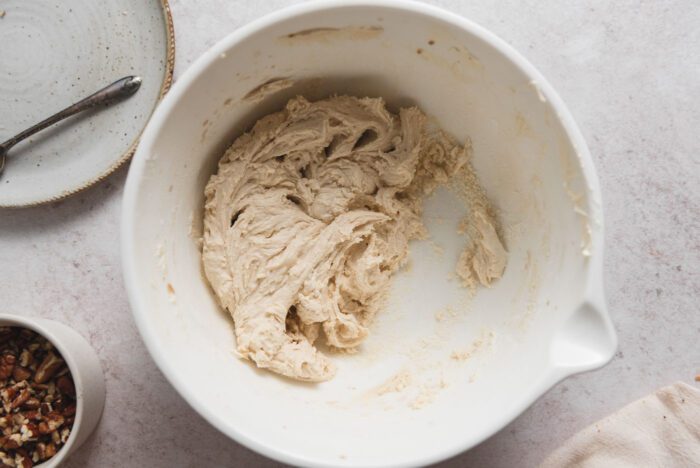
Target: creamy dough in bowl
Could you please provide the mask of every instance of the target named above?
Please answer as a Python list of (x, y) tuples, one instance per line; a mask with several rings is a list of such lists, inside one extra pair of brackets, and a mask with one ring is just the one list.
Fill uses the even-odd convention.
[(469, 218), (461, 223), (470, 240), (459, 260), (455, 259), (457, 271), (467, 285), (489, 284), (503, 274), (507, 254), (500, 240), (494, 215), (469, 165), (471, 145), (461, 146), (439, 129), (431, 127), (423, 113), (416, 107), (401, 109), (397, 115), (388, 112), (382, 99), (339, 96), (311, 103), (300, 96), (289, 101), (284, 110), (261, 118), (251, 131), (240, 136), (226, 152), (207, 185), (203, 241), (204, 271), (221, 305), (231, 313), (234, 321), (238, 352), (258, 366), (301, 381), (324, 381), (333, 377), (335, 369), (330, 359), (315, 348), (314, 343), (322, 337), (330, 348), (353, 350), (366, 338), (373, 318), (382, 306), (392, 275), (406, 263), (409, 240), (426, 238), (427, 231), (421, 220), (422, 198), (454, 176), (464, 178), (473, 194)]

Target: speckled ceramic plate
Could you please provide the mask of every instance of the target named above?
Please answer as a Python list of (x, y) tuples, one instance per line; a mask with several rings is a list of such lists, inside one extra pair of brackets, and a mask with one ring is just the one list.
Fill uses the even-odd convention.
[(76, 116), (38, 134), (13, 148), (9, 154), (5, 172), (0, 177), (0, 207), (23, 207), (54, 201), (86, 188), (110, 174), (131, 156), (141, 133), (157, 103), (171, 85), (174, 60), (173, 27), (167, 0), (0, 0), (0, 142), (123, 76), (140, 75), (144, 82), (136, 95), (105, 110), (93, 111)]

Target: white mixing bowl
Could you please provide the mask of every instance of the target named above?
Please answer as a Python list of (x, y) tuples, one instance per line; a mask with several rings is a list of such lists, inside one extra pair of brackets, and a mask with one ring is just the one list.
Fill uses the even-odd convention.
[[(380, 466), (419, 465), (435, 462), (472, 447), (505, 426), (558, 381), (572, 374), (604, 365), (613, 355), (617, 341), (604, 304), (602, 281), (603, 230), (599, 188), (589, 152), (569, 112), (545, 79), (511, 47), (466, 19), (420, 3), (364, 0), (308, 3), (274, 13), (230, 34), (188, 69), (156, 111), (144, 133), (128, 177), (123, 207), (122, 246), (126, 284), (136, 322), (153, 358), (176, 389), (209, 422), (235, 440), (267, 456), (293, 464), (323, 466)], [(456, 230), (466, 207), (446, 188), (427, 200), (425, 220), (433, 237), (411, 245), (411, 267), (397, 275), (390, 300), (359, 354), (333, 357), (339, 369), (334, 380), (317, 385), (296, 383), (257, 369), (236, 357), (232, 320), (217, 304), (202, 274), (198, 237), (201, 232), (203, 189), (226, 145), (263, 115), (279, 109), (297, 93), (313, 99), (335, 94), (384, 97), (392, 109), (416, 103), (458, 139), (472, 138), (476, 171), (501, 215), (510, 259), (504, 277), (489, 289), (481, 289), (472, 299), (451, 275), (465, 239)], [(261, 87), (263, 83), (281, 78), (289, 81)]]

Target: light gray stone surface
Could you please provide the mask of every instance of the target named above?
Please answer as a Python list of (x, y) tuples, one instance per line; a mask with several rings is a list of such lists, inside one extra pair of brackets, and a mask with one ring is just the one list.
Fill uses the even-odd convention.
[[(602, 184), (607, 231), (605, 272), (609, 307), (619, 335), (620, 349), (612, 363), (601, 370), (571, 378), (559, 384), (508, 427), (475, 449), (448, 462), (444, 466), (533, 466), (574, 432), (628, 402), (676, 380), (691, 382), (700, 371), (700, 22), (700, 3), (694, 0), (618, 1), (505, 0), (497, 2), (444, 0), (433, 2), (474, 20), (511, 43), (543, 72), (568, 104), (589, 143)], [(265, 466), (277, 465), (228, 440), (199, 417), (168, 384), (146, 352), (131, 317), (122, 282), (119, 253), (120, 202), (126, 173), (125, 167), (99, 185), (62, 203), (19, 211), (0, 211), (0, 308), (5, 312), (51, 317), (66, 322), (88, 338), (99, 354), (107, 377), (108, 396), (104, 417), (96, 433), (66, 465), (70, 467), (148, 466), (152, 467)], [(177, 40), (176, 76), (181, 74), (196, 57), (233, 29), (292, 1), (172, 0)]]

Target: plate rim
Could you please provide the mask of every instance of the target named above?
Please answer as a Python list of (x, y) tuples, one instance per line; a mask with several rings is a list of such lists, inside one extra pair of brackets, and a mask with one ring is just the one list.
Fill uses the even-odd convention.
[(140, 141), (141, 136), (147, 124), (161, 101), (172, 85), (174, 76), (175, 56), (175, 36), (174, 25), (169, 0), (159, 0), (161, 7), (166, 27), (166, 50), (165, 73), (155, 105), (151, 111), (146, 122), (135, 138), (125, 152), (104, 171), (98, 174), (81, 185), (67, 189), (56, 195), (25, 203), (7, 203), (0, 201), (0, 209), (15, 209), (35, 207), (45, 205), (63, 200), (73, 195), (83, 191), (105, 179), (131, 159), (135, 152)]

